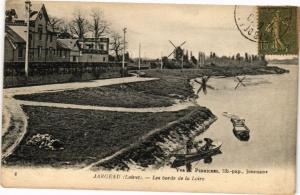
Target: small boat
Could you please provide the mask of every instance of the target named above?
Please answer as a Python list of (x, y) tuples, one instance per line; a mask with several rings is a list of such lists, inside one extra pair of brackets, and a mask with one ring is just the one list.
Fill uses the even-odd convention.
[(233, 125), (233, 131), (234, 135), (240, 140), (243, 141), (248, 141), (250, 138), (250, 130), (245, 124), (245, 119), (233, 118), (231, 118), (231, 121)]
[(187, 163), (191, 163), (197, 161), (199, 161), (203, 159), (205, 163), (210, 163), (212, 160), (212, 156), (214, 156), (221, 153), (220, 149), (222, 145), (222, 142), (216, 141), (214, 141), (208, 150), (204, 150), (204, 147), (201, 148), (197, 151), (193, 152), (189, 154), (177, 154), (175, 155), (175, 159), (172, 163), (171, 167), (174, 168), (175, 168), (186, 165)]

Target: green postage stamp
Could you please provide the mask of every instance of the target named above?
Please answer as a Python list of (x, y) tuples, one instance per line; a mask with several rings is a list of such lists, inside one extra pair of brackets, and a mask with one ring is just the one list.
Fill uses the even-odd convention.
[(297, 7), (281, 7), (283, 6), (277, 7), (272, 7), (268, 6), (266, 7), (258, 7), (258, 29), (259, 33), (258, 42), (259, 43), (258, 50), (260, 54), (278, 55), (294, 54), (298, 54), (297, 21)]

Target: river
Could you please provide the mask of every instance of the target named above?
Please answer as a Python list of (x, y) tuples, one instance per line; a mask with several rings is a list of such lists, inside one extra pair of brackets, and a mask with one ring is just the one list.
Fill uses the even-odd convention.
[[(242, 168), (253, 169), (292, 168), (295, 162), (296, 142), (297, 101), (297, 84), (298, 66), (295, 65), (281, 66), (291, 72), (279, 75), (266, 75), (246, 76), (245, 83), (245, 87), (241, 85), (235, 90), (237, 83), (233, 78), (210, 78), (207, 84), (213, 86), (216, 90), (208, 89), (207, 96), (201, 92), (197, 101), (199, 105), (209, 108), (218, 118), (218, 119), (207, 131), (195, 139), (201, 139), (208, 137), (217, 140), (222, 141), (221, 154), (214, 156), (211, 164), (204, 164), (203, 161), (196, 162), (192, 164), (193, 168)], [(251, 129), (249, 142), (243, 142), (237, 139), (233, 133), (233, 127), (229, 118), (223, 116), (222, 112), (228, 112), (240, 116), (246, 120), (246, 125)], [(196, 91), (200, 85), (195, 85)]]

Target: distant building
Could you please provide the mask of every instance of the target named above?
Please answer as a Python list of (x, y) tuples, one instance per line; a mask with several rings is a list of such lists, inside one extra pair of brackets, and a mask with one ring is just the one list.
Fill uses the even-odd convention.
[(86, 38), (83, 40), (78, 40), (79, 48), (80, 46), (81, 55), (79, 59), (80, 62), (108, 62), (109, 58), (109, 39), (107, 38), (97, 38), (99, 39), (91, 38)]
[[(65, 39), (59, 39), (58, 34), (51, 24), (45, 7), (43, 4), (40, 11), (30, 19), (29, 44), (29, 62), (56, 62), (54, 61), (62, 62), (108, 62), (109, 40), (108, 38), (101, 38), (97, 39), (91, 38), (85, 38), (84, 40), (72, 39), (69, 38)], [(5, 56), (4, 58), (5, 62), (24, 62), (25, 58), (25, 53), (27, 38), (27, 23), (23, 20), (14, 20), (10, 22), (5, 23)]]

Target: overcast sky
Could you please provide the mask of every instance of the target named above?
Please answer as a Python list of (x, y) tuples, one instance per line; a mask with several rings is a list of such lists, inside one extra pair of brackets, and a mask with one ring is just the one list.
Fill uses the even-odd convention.
[[(178, 45), (184, 41), (187, 41), (183, 48), (193, 52), (196, 57), (199, 51), (204, 51), (207, 55), (211, 51), (215, 52), (219, 55), (232, 55), (238, 52), (242, 54), (246, 52), (253, 54), (257, 54), (257, 44), (246, 39), (241, 35), (236, 26), (234, 20), (234, 6), (216, 6), (194, 5), (175, 5), (153, 4), (125, 4), (103, 3), (71, 2), (58, 2), (44, 1), (47, 10), (49, 15), (71, 20), (73, 13), (80, 9), (88, 18), (91, 9), (99, 9), (103, 10), (105, 17), (111, 24), (111, 28), (116, 31), (122, 33), (122, 28), (126, 26), (128, 30), (126, 37), (129, 43), (128, 50), (131, 55), (137, 57), (139, 42), (142, 46), (142, 57), (148, 57), (155, 58), (160, 57), (161, 53), (167, 55), (172, 52), (173, 47), (167, 40), (171, 40), (174, 44)], [(19, 16), (25, 13), (23, 0), (8, 0), (7, 8), (16, 8)], [(33, 1), (33, 7), (37, 10), (41, 7), (42, 3), (37, 1)]]

